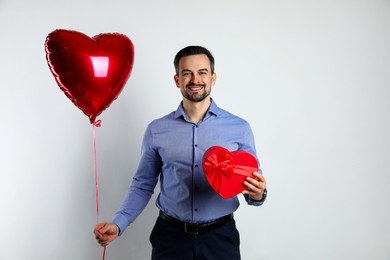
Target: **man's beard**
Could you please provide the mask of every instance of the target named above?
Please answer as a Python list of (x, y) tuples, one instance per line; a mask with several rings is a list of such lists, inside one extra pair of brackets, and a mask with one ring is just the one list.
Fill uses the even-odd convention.
[(210, 95), (211, 91), (211, 89), (208, 93), (206, 90), (205, 85), (198, 85), (190, 84), (186, 86), (186, 90), (189, 86), (199, 86), (203, 87), (203, 93), (201, 95), (197, 94), (194, 94), (192, 95), (185, 91), (185, 90), (183, 91), (182, 92), (183, 97), (189, 100), (189, 101), (196, 102), (200, 102), (202, 101)]

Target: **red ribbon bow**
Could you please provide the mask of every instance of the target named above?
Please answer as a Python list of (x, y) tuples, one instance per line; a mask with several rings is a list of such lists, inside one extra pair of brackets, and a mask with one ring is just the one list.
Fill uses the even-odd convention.
[[(228, 163), (233, 159), (231, 155), (229, 154), (227, 150), (223, 149), (224, 150), (220, 149), (218, 152), (218, 156), (217, 154), (212, 154), (205, 159), (207, 160), (203, 163), (212, 169), (213, 167), (215, 171), (218, 171), (229, 179), (230, 179), (233, 170), (231, 166)], [(220, 175), (216, 175), (217, 178)]]

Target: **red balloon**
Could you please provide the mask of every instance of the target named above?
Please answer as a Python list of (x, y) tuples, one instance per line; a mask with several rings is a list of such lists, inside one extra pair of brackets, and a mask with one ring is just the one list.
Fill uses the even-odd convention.
[(245, 190), (246, 188), (243, 184), (247, 176), (254, 178), (253, 173), (258, 170), (258, 164), (256, 158), (248, 152), (240, 150), (231, 152), (223, 147), (217, 146), (211, 146), (205, 153), (203, 157), (203, 162), (202, 164), (205, 174), (207, 180), (211, 186), (222, 198), (227, 199), (235, 196)]
[(124, 35), (117, 33), (111, 33), (101, 34), (91, 37), (76, 31), (64, 30), (60, 29), (52, 32), (47, 36), (45, 44), (46, 58), (51, 71), (59, 87), (72, 102), (89, 117), (91, 123), (94, 123), (97, 117), (118, 97), (131, 74), (134, 62), (134, 46), (130, 39)]

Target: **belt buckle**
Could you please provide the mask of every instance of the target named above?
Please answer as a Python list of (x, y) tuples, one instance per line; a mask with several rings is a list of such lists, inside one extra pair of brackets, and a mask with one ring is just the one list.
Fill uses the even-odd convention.
[(197, 226), (196, 225), (192, 225), (185, 223), (184, 224), (184, 232), (188, 234), (198, 235), (199, 234), (199, 230)]

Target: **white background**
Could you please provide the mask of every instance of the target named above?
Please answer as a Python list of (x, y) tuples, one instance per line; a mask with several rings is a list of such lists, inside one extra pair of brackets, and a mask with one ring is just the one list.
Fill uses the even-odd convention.
[[(242, 259), (247, 260), (317, 259), (322, 260), (390, 260), (390, 115), (390, 1), (386, 0), (310, 0), (238, 1), (228, 0), (172, 1), (90, 0), (44, 1), (0, 0), (0, 7), (0, 148), (0, 260), (48, 259), (65, 260), (101, 259), (102, 251), (91, 233), (96, 222), (92, 130), (88, 118), (70, 102), (56, 84), (45, 61), (44, 40), (50, 32), (60, 28), (80, 31), (90, 36), (107, 32), (120, 32), (130, 37), (135, 45), (136, 58), (132, 75), (118, 99), (99, 117), (103, 122), (97, 133), (100, 193), (100, 221), (110, 221), (125, 193), (138, 162), (141, 140), (146, 126), (151, 120), (175, 110), (182, 97), (173, 82), (173, 57), (180, 48), (194, 44), (204, 45), (212, 51), (216, 59), (217, 82), (212, 95), (218, 105), (248, 120), (252, 126), (263, 171), (268, 181), (269, 199), (260, 209), (242, 204), (235, 216), (241, 233)], [(150, 259), (150, 249), (148, 238), (157, 214), (154, 204), (155, 194), (147, 208), (125, 234), (108, 247), (106, 259)]]

